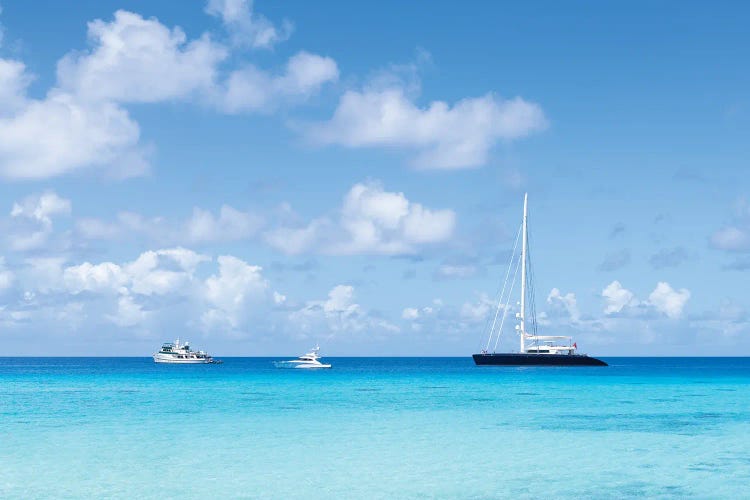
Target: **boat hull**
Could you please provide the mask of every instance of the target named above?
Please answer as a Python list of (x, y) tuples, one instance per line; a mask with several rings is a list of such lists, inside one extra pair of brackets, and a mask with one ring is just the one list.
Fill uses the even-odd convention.
[(171, 357), (165, 356), (161, 356), (158, 354), (154, 354), (153, 357), (154, 362), (158, 363), (173, 364), (211, 364), (214, 362), (212, 358), (186, 359), (175, 359)]
[(332, 365), (318, 363), (314, 364), (310, 363), (296, 363), (293, 361), (278, 361), (273, 363), (277, 368), (294, 369), (330, 369)]
[(473, 358), (476, 365), (515, 366), (608, 366), (606, 362), (600, 360), (586, 355), (574, 354), (544, 354), (522, 353), (490, 353), (486, 354), (474, 354)]

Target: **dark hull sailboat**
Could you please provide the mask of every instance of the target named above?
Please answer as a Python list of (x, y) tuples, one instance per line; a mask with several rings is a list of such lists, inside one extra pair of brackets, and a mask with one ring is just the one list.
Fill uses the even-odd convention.
[[(495, 315), (490, 328), (486, 346), (479, 354), (474, 354), (473, 359), (476, 365), (513, 366), (609, 366), (605, 362), (587, 355), (577, 353), (577, 344), (573, 342), (571, 337), (555, 335), (538, 335), (534, 303), (533, 282), (527, 273), (528, 243), (527, 220), (528, 216), (527, 203), (527, 196), (524, 196), (523, 220), (519, 233), (522, 237), (521, 255), (515, 267), (516, 271), (521, 267), (521, 290), (520, 311), (515, 315), (519, 322), (516, 328), (520, 337), (520, 350), (516, 353), (489, 353), (491, 341), (495, 338), (495, 347), (498, 343), (508, 308), (516, 274), (513, 274), (513, 282), (508, 290), (508, 296), (504, 296), (511, 270), (514, 266), (515, 252), (518, 240), (517, 236), (506, 276), (506, 281), (503, 285)], [(532, 290), (529, 295), (530, 311), (527, 310), (527, 283)], [(499, 314), (502, 309), (502, 314), (496, 336), (495, 332)], [(530, 333), (527, 329), (527, 312), (531, 323)]]
[(586, 355), (576, 354), (547, 354), (525, 353), (488, 353), (484, 354), (474, 354), (473, 358), (476, 365), (510, 366), (609, 366), (606, 362), (600, 360)]

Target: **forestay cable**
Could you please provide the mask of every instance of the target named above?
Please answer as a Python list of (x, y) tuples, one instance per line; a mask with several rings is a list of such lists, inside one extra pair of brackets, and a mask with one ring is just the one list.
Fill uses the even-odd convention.
[[(518, 230), (511, 255), (505, 278), (500, 296), (498, 298), (498, 303), (492, 324), (489, 333), (487, 344), (484, 351), (488, 350), (493, 336), (497, 319), (504, 297), (510, 271), (514, 259), (517, 246), (521, 232), (522, 224)], [(510, 297), (510, 290), (509, 295)]]
[[(503, 325), (506, 317), (512, 291), (515, 285), (516, 279), (521, 262), (522, 257), (520, 255), (514, 273), (513, 280), (508, 295), (507, 300), (503, 309), (504, 311), (497, 337), (495, 344), (493, 348), (493, 352), (495, 352), (497, 348), (502, 330)], [(521, 334), (523, 335), (523, 331)]]

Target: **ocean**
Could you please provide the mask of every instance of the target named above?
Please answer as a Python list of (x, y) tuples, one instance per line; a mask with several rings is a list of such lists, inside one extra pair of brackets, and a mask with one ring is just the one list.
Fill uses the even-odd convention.
[(223, 365), (159, 366), (149, 358), (0, 358), (0, 498), (20, 498), (405, 498), (487, 499), (494, 498), (741, 498), (750, 492), (750, 358), (603, 358), (611, 367), (553, 368), (475, 367), (470, 357), (454, 358), (325, 358), (334, 368), (318, 371), (276, 369), (269, 358), (225, 358)]

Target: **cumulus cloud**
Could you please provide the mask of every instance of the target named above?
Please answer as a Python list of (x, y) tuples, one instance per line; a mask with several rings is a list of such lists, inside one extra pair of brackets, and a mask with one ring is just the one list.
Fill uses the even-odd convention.
[(490, 299), (486, 294), (480, 294), (476, 302), (465, 302), (460, 309), (460, 317), (472, 323), (478, 323), (484, 321), (492, 311), (496, 310), (497, 304)]
[[(12, 179), (40, 179), (58, 176), (78, 169), (107, 166), (111, 168), (111, 174), (119, 177), (142, 174), (147, 168), (144, 149), (139, 146), (140, 129), (124, 109), (113, 103), (82, 101), (54, 87), (44, 99), (31, 99), (24, 95), (17, 98), (14, 105), (4, 106), (0, 99), (0, 175)], [(15, 75), (16, 81), (30, 79), (26, 74)]]
[(218, 217), (209, 212), (195, 207), (192, 218), (187, 223), (187, 237), (190, 242), (210, 242), (239, 240), (249, 238), (257, 232), (263, 222), (261, 217), (250, 213), (239, 211), (228, 205), (222, 205)]
[(402, 254), (411, 253), (421, 245), (443, 242), (450, 238), (455, 226), (455, 213), (450, 210), (432, 210), (408, 200), (403, 193), (385, 191), (379, 183), (370, 182), (355, 184), (345, 196), (337, 222), (327, 218), (320, 218), (300, 227), (282, 227), (265, 233), (266, 241), (272, 246), (286, 253), (295, 254), (310, 251), (317, 251), (328, 254)]
[(85, 291), (96, 292), (123, 293), (124, 290), (129, 290), (133, 293), (145, 296), (164, 295), (175, 293), (188, 293), (196, 267), (202, 262), (210, 261), (209, 257), (184, 248), (174, 248), (143, 252), (135, 261), (121, 265), (110, 262), (95, 264), (87, 262), (61, 269), (62, 284), (68, 293), (77, 294)]
[(674, 290), (667, 282), (659, 282), (654, 290), (649, 296), (649, 303), (660, 312), (673, 319), (681, 316), (684, 307), (692, 294), (686, 289)]
[(51, 191), (48, 191), (40, 195), (30, 195), (23, 200), (13, 204), (10, 214), (15, 223), (10, 231), (6, 235), (11, 249), (18, 251), (26, 251), (44, 248), (53, 232), (53, 217), (60, 215), (69, 215), (71, 211), (71, 202)]
[(341, 98), (337, 108), (329, 121), (312, 125), (307, 132), (309, 138), (316, 143), (339, 145), (352, 148), (365, 147), (396, 147), (414, 151), (413, 165), (424, 168), (449, 169), (475, 167), (486, 163), (490, 151), (499, 141), (511, 141), (544, 129), (548, 124), (541, 107), (520, 97), (504, 99), (492, 93), (479, 97), (463, 99), (451, 105), (442, 101), (435, 101), (424, 107), (417, 106), (408, 84), (404, 84), (396, 78), (380, 79), (378, 83), (360, 90), (349, 90)]
[(326, 299), (320, 300), (308, 301), (304, 307), (290, 313), (289, 318), (292, 324), (298, 328), (300, 333), (307, 335), (323, 335), (330, 336), (342, 333), (354, 333), (373, 330), (384, 332), (397, 332), (399, 328), (389, 322), (370, 313), (355, 301), (355, 290), (353, 286), (347, 285), (337, 285), (330, 290)]
[(234, 256), (219, 256), (216, 260), (216, 272), (203, 279), (199, 276), (199, 265), (213, 261), (210, 257), (181, 247), (144, 251), (134, 260), (122, 263), (106, 262), (67, 265), (63, 258), (47, 258), (27, 259), (20, 286), (28, 298), (35, 301), (42, 297), (45, 303), (69, 303), (67, 298), (76, 297), (83, 303), (96, 303), (99, 317), (120, 326), (129, 327), (143, 322), (157, 313), (162, 306), (182, 303), (188, 310), (181, 315), (187, 325), (198, 325), (205, 331), (220, 331), (226, 333), (247, 328), (248, 320), (254, 312), (255, 303), (284, 304), (286, 297), (276, 292), (271, 296), (268, 292), (269, 284), (263, 276), (261, 267), (252, 265)]
[[(463, 338), (467, 335), (473, 336), (481, 334), (481, 324), (489, 327), (489, 323), (498, 308), (498, 303), (485, 293), (479, 292), (471, 299), (465, 300), (456, 304), (447, 303), (439, 298), (433, 299), (428, 305), (411, 307), (407, 307), (402, 310), (401, 316), (411, 330), (415, 332), (422, 332), (426, 335), (445, 335), (456, 340)], [(502, 303), (500, 309), (505, 308)]]
[(70, 200), (59, 197), (56, 193), (49, 191), (39, 195), (33, 195), (26, 198), (23, 201), (14, 203), (11, 213), (12, 217), (24, 217), (35, 220), (45, 225), (52, 225), (51, 216), (59, 214), (70, 214), (71, 210), (71, 204)]
[(275, 305), (279, 306), (283, 304), (287, 301), (287, 297), (277, 291), (273, 291), (273, 301)]
[(216, 90), (214, 100), (221, 109), (228, 113), (263, 111), (271, 111), (285, 103), (302, 101), (319, 91), (325, 83), (336, 81), (339, 75), (337, 63), (331, 58), (302, 51), (291, 57), (287, 63), (283, 73), (275, 75), (251, 65), (231, 73), (222, 88)]
[(402, 312), (402, 318), (408, 320), (414, 320), (419, 318), (420, 314), (419, 315), (419, 310), (415, 308), (404, 308)]
[(116, 264), (110, 262), (106, 262), (98, 264), (93, 264), (86, 262), (79, 265), (67, 267), (63, 272), (63, 281), (67, 290), (74, 295), (85, 291), (98, 292), (105, 291), (116, 292), (130, 281), (130, 278), (122, 267)]
[(210, 307), (201, 317), (203, 324), (206, 329), (222, 328), (227, 326), (236, 330), (247, 313), (249, 301), (262, 297), (269, 286), (267, 281), (262, 277), (262, 267), (250, 265), (242, 260), (232, 256), (218, 256), (219, 273), (211, 276), (205, 281), (203, 296)]
[(253, 0), (209, 0), (206, 7), (206, 12), (211, 15), (220, 18), (230, 33), (235, 44), (249, 46), (253, 48), (271, 48), (276, 44), (289, 38), (293, 28), (291, 23), (285, 20), (279, 29), (273, 23), (263, 16), (253, 12)]
[(0, 59), (0, 118), (4, 115), (12, 113), (24, 104), (27, 86), (32, 82), (33, 78), (26, 71), (25, 65), (19, 61)]
[(620, 282), (615, 280), (602, 291), (602, 296), (605, 300), (605, 306), (604, 313), (608, 315), (630, 312), (634, 314), (643, 314), (653, 311), (664, 315), (671, 319), (675, 319), (680, 317), (685, 306), (691, 295), (690, 291), (686, 289), (674, 290), (668, 282), (659, 282), (646, 301), (639, 301), (633, 292), (623, 287)]
[(65, 259), (61, 257), (34, 257), (25, 259), (26, 266), (23, 270), (23, 278), (27, 291), (33, 295), (37, 292), (44, 293), (50, 293), (64, 288), (63, 283), (63, 267), (65, 263)]
[(118, 296), (116, 314), (106, 315), (106, 318), (116, 325), (125, 328), (133, 327), (141, 324), (149, 317), (150, 313), (144, 310), (142, 305), (138, 304), (131, 295), (125, 294)]
[(89, 51), (69, 53), (59, 61), (57, 70), (58, 84), (62, 90), (87, 101), (144, 102), (154, 102), (185, 97), (197, 91), (209, 89), (215, 84), (218, 63), (227, 57), (227, 49), (213, 42), (206, 34), (188, 43), (185, 33), (179, 28), (170, 29), (154, 18), (146, 19), (137, 14), (118, 9), (111, 22), (96, 20), (88, 24), (88, 37), (92, 47)]
[[(290, 59), (279, 76), (250, 65), (229, 72), (223, 81), (219, 74), (220, 65), (228, 60), (232, 50), (206, 33), (191, 41), (179, 27), (169, 28), (154, 18), (147, 19), (135, 13), (118, 10), (111, 21), (95, 20), (88, 24), (89, 49), (67, 53), (57, 64), (57, 81), (42, 98), (30, 98), (26, 91), (33, 78), (20, 61), (0, 59), (0, 176), (13, 179), (44, 179), (77, 171), (98, 169), (113, 177), (120, 178), (141, 175), (148, 171), (150, 147), (141, 144), (140, 129), (124, 106), (131, 103), (153, 103), (178, 100), (191, 100), (211, 104), (221, 111), (232, 113), (273, 109), (283, 104), (303, 100), (318, 91), (323, 84), (338, 78), (338, 68), (332, 59), (301, 51)], [(251, 3), (234, 1), (210, 2), (209, 11), (217, 13), (231, 26), (245, 26), (249, 20), (255, 46), (266, 46), (280, 39), (280, 33), (251, 12)]]
[(141, 235), (156, 243), (165, 245), (178, 244), (198, 244), (224, 242), (248, 239), (256, 235), (264, 223), (263, 217), (251, 212), (238, 210), (228, 205), (222, 205), (217, 214), (195, 206), (192, 214), (188, 219), (178, 222), (171, 222), (162, 217), (148, 217), (132, 212), (122, 212), (117, 215), (116, 220), (110, 221), (84, 217), (76, 221), (76, 231), (82, 238), (94, 240), (116, 239), (124, 236)]
[(548, 304), (554, 308), (561, 308), (566, 311), (571, 320), (575, 322), (580, 319), (580, 312), (575, 294), (571, 292), (564, 294), (557, 288), (553, 288), (546, 299)]
[(605, 305), (604, 314), (611, 314), (620, 313), (624, 308), (637, 305), (638, 302), (633, 293), (629, 290), (623, 287), (619, 281), (615, 280), (602, 290), (602, 296), (605, 300)]

